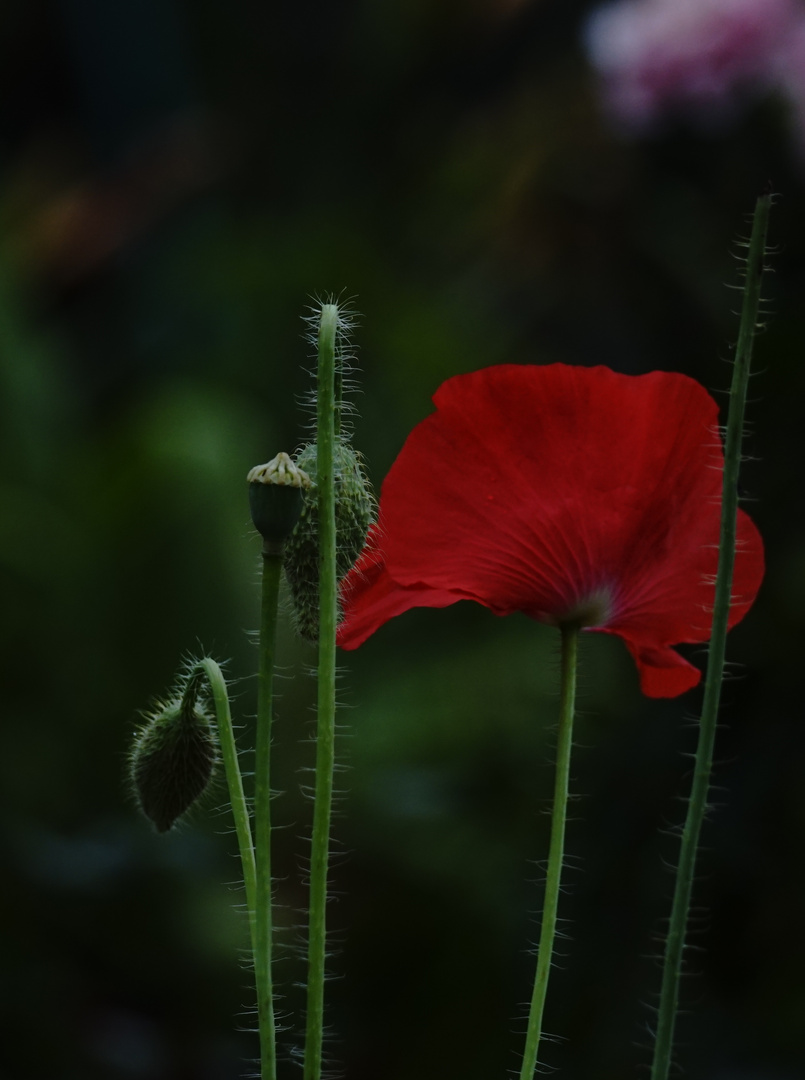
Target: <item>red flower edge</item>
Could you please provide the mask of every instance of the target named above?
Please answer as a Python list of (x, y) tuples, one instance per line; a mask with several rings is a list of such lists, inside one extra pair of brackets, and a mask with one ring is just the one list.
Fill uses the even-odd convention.
[[(382, 487), (378, 520), (357, 563), (342, 584), (343, 617), (338, 642), (346, 650), (357, 647), (386, 621), (414, 607), (443, 607), (463, 599), (475, 600), (501, 616), (517, 610), (553, 625), (574, 622), (586, 629), (622, 637), (637, 664), (643, 692), (652, 697), (673, 697), (698, 684), (701, 673), (671, 647), (680, 643), (701, 643), (709, 640), (717, 560), (723, 463), (716, 403), (698, 383), (682, 374), (659, 372), (629, 377), (603, 367), (501, 365), (447, 380), (433, 397), (437, 409), (411, 432)], [(749, 516), (739, 510), (730, 627), (739, 621), (753, 603), (763, 576), (763, 542)]]

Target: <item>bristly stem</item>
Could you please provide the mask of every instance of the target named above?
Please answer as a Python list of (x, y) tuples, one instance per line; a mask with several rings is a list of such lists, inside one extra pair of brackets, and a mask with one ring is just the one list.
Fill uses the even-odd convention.
[(254, 953), (261, 1055), (261, 1080), (276, 1080), (276, 1044), (272, 966), (273, 932), (271, 857), (271, 795), (270, 772), (271, 732), (273, 716), (273, 678), (275, 662), (278, 603), (282, 562), (281, 547), (264, 541), (263, 560), (260, 638), (259, 643), (257, 727), (256, 734), (254, 798), (254, 821), (256, 860), (255, 904), (256, 908)]
[(208, 656), (198, 661), (197, 667), (205, 673), (211, 689), (216, 715), (219, 741), (236, 832), (244, 879), (244, 884), (253, 950), (255, 949), (256, 880), (255, 857), (249, 811), (244, 792), (231, 716), (230, 705), (225, 681), (220, 667), (216, 661)]
[(335, 426), (338, 407), (335, 395), (336, 340), (339, 328), (338, 307), (334, 304), (322, 305), (318, 336), (317, 407), (317, 464), (320, 602), (315, 802), (311, 854), (308, 959), (307, 1016), (303, 1080), (320, 1080), (322, 1061), (326, 936), (326, 914), (329, 844), (335, 753), (335, 711), (337, 595), (334, 463)]
[(334, 366), (333, 377), (334, 381), (333, 398), (333, 432), (334, 440), (336, 440), (341, 436), (342, 418), (343, 384), (343, 369), (336, 354), (334, 358)]
[(697, 750), (689, 805), (681, 842), (680, 855), (665, 951), (660, 1001), (651, 1080), (667, 1080), (670, 1068), (686, 931), (698, 843), (707, 805), (723, 673), (736, 543), (736, 525), (738, 501), (738, 480), (745, 408), (753, 345), (760, 304), (760, 291), (771, 195), (766, 193), (757, 200), (746, 260), (746, 273), (739, 333), (736, 349), (726, 431), (719, 555), (711, 636)]
[(562, 630), (561, 675), (561, 692), (555, 785), (544, 903), (538, 949), (536, 973), (529, 1013), (525, 1048), (519, 1080), (533, 1080), (538, 1061), (538, 1054), (542, 1031), (542, 1022), (553, 953), (564, 851), (575, 700), (579, 628), (575, 626), (564, 626)]
[[(261, 954), (263, 944), (258, 938), (257, 878), (255, 854), (249, 810), (243, 787), (226, 683), (219, 664), (211, 657), (203, 657), (194, 664), (189, 676), (185, 693), (197, 694), (198, 682), (205, 675), (211, 689), (216, 715), (219, 742), (235, 826), (243, 874), (257, 989), (258, 1002), (265, 1000), (264, 973), (258, 967), (258, 958)], [(262, 1080), (274, 1074), (265, 1071), (266, 1063), (273, 1060), (273, 1016), (269, 1028), (265, 1029), (266, 1012), (259, 1014), (260, 1045), (270, 1047), (270, 1054), (263, 1056)], [(271, 997), (270, 984), (267, 997)]]

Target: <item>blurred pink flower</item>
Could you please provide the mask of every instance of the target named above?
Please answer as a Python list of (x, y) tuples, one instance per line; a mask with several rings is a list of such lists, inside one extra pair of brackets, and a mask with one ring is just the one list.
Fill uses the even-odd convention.
[[(795, 0), (621, 0), (594, 13), (587, 27), (587, 47), (591, 60), (603, 79), (607, 105), (617, 120), (634, 131), (648, 128), (664, 114), (682, 111), (689, 117), (709, 124), (729, 117), (740, 95), (763, 93), (778, 80), (780, 58), (791, 34), (803, 24), (803, 5)], [(800, 74), (800, 88), (805, 92), (805, 74)]]
[(790, 112), (790, 121), (800, 153), (800, 157), (805, 161), (805, 10), (803, 15), (787, 36), (777, 58), (776, 77), (777, 86), (787, 100)]

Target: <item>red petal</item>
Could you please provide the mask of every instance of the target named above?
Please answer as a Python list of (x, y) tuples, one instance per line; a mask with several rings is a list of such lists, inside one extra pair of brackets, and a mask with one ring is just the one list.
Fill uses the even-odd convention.
[[(673, 644), (706, 642), (710, 639), (718, 554), (717, 548), (719, 521), (717, 514), (709, 520), (711, 537), (698, 548), (699, 564), (690, 559), (689, 579), (679, 573), (671, 574), (665, 579), (657, 578), (649, 584), (650, 590), (642, 598), (632, 597), (631, 606), (609, 623), (607, 631), (623, 638), (636, 660), (640, 672), (642, 689), (649, 696), (675, 696), (699, 682), (699, 672), (667, 647)], [(734, 626), (748, 611), (760, 586), (764, 568), (762, 541), (754, 523), (739, 509), (737, 524), (737, 545), (732, 584), (732, 602), (729, 615), (729, 626)], [(677, 684), (662, 673), (670, 665), (684, 665), (697, 673), (693, 681), (679, 689), (670, 689)], [(653, 682), (650, 667), (663, 669)], [(680, 671), (676, 676), (681, 685), (684, 680)]]
[(341, 585), (342, 608), (347, 613), (338, 628), (337, 642), (340, 647), (349, 650), (357, 648), (381, 625), (390, 619), (414, 607), (444, 607), (466, 598), (453, 592), (438, 590), (426, 585), (404, 587), (397, 585), (387, 572), (384, 559), (377, 547), (379, 532), (375, 525), (369, 535), (366, 546), (360, 558)]
[(637, 665), (640, 678), (641, 689), (646, 696), (657, 698), (676, 697), (697, 685), (702, 677), (700, 671), (671, 648), (651, 648), (643, 646), (624, 637), (625, 642)]
[[(595, 625), (624, 637), (636, 658), (649, 693), (677, 693), (691, 685), (693, 669), (668, 649), (672, 643), (706, 641), (709, 633), (719, 525), (722, 460), (716, 403), (699, 384), (683, 375), (659, 372), (632, 378), (601, 368), (503, 366), (452, 378), (433, 397), (438, 410), (414, 429), (383, 485), (380, 504), (384, 564), (364, 586), (348, 578), (347, 612), (349, 640), (359, 643), (351, 626), (360, 611), (362, 639), (393, 615), (414, 606), (442, 606), (461, 598), (473, 598), (500, 614), (518, 610), (545, 621), (560, 622), (580, 611), (600, 611)], [(752, 603), (762, 576), (762, 543), (750, 520), (742, 513), (738, 529), (743, 545), (736, 564), (736, 597), (730, 623), (736, 622)], [(651, 667), (667, 674), (649, 677)]]

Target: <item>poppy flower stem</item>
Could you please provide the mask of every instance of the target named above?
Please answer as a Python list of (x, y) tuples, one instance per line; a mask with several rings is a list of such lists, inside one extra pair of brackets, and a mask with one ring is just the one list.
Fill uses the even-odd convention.
[(575, 699), (579, 628), (575, 625), (566, 625), (561, 628), (561, 690), (556, 771), (547, 873), (535, 979), (528, 1019), (526, 1042), (520, 1076), (520, 1080), (532, 1080), (537, 1066), (544, 1008), (551, 966), (556, 928), (561, 871), (563, 865)]
[(743, 301), (730, 396), (725, 444), (719, 556), (711, 637), (697, 751), (690, 798), (682, 837), (673, 903), (665, 949), (662, 983), (651, 1080), (667, 1080), (670, 1068), (686, 931), (698, 843), (707, 805), (723, 673), (736, 545), (736, 521), (738, 505), (738, 483), (744, 415), (752, 352), (760, 305), (760, 290), (771, 196), (765, 193), (757, 201), (747, 253)]
[(270, 766), (271, 732), (273, 716), (273, 677), (275, 662), (278, 603), (282, 561), (281, 548), (265, 540), (263, 550), (261, 617), (259, 648), (257, 723), (255, 758), (254, 806), (255, 851), (256, 863), (254, 951), (255, 977), (258, 1002), (258, 1023), (261, 1051), (261, 1080), (276, 1080), (276, 1042), (272, 971), (273, 931), (271, 866)]
[(255, 856), (248, 804), (244, 792), (232, 722), (230, 706), (226, 684), (219, 664), (209, 656), (198, 661), (197, 668), (205, 674), (209, 683), (215, 708), (219, 743), (235, 826), (244, 879), (244, 884), (253, 949), (255, 948), (256, 910), (256, 877)]
[(303, 1072), (304, 1080), (320, 1080), (322, 1061), (326, 935), (327, 883), (335, 753), (337, 584), (334, 455), (336, 436), (336, 418), (340, 405), (336, 397), (336, 340), (339, 327), (339, 310), (336, 304), (323, 304), (318, 333), (317, 406), (317, 468), (319, 555), (319, 637), (315, 799), (310, 873), (307, 1009), (306, 1034)]

